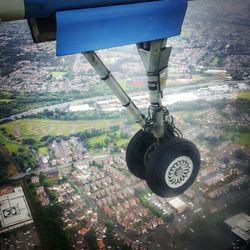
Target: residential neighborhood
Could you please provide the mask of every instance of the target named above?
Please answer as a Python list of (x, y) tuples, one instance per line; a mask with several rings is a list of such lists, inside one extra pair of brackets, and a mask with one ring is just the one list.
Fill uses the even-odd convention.
[[(162, 103), (166, 109), (165, 124), (169, 124), (179, 131), (174, 137), (183, 137), (196, 145), (200, 153), (200, 170), (192, 186), (178, 196), (163, 198), (152, 192), (146, 180), (138, 178), (128, 169), (126, 154), (129, 142), (141, 127), (133, 121), (126, 109), (97, 75), (81, 54), (59, 57), (55, 55), (55, 42), (34, 44), (27, 23), (23, 21), (0, 23), (0, 249), (7, 250), (23, 249), (68, 250), (113, 250), (117, 249), (148, 250), (207, 250), (250, 249), (250, 120), (250, 63), (249, 4), (247, 0), (217, 0), (190, 1), (180, 36), (168, 39), (167, 46), (172, 46), (166, 82), (162, 88)], [(151, 117), (149, 106), (150, 99), (147, 87), (147, 76), (136, 46), (129, 45), (98, 51), (97, 53), (141, 112), (148, 123)], [(143, 163), (146, 169), (150, 157), (161, 143), (156, 143), (144, 154)]]

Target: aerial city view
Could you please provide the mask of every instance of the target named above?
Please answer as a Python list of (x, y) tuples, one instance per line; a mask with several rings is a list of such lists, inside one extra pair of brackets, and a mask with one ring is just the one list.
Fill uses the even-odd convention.
[[(172, 46), (168, 67), (167, 81), (162, 102), (173, 117), (175, 125), (182, 133), (183, 137), (195, 143), (200, 152), (201, 164), (199, 173), (193, 185), (180, 195), (166, 198), (156, 195), (145, 182), (132, 174), (126, 165), (126, 151), (129, 141), (140, 128), (82, 55), (56, 56), (56, 42), (34, 43), (26, 20), (0, 23), (0, 249), (6, 250), (27, 249), (64, 250), (72, 249), (83, 250), (129, 249), (136, 250), (194, 250), (207, 249), (211, 250), (250, 249), (250, 2), (246, 0), (197, 0), (188, 2), (188, 7), (182, 28), (181, 35), (168, 39), (167, 44)], [(97, 51), (109, 69), (144, 114), (148, 113), (149, 97), (146, 74), (135, 44)]]

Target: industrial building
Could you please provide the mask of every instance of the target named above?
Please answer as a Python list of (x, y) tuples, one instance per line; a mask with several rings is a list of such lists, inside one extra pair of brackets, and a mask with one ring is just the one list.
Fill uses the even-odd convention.
[(20, 227), (26, 225), (33, 223), (33, 219), (26, 199), (21, 186), (20, 185), (19, 187), (4, 189), (9, 191), (2, 193), (1, 191), (0, 202), (0, 233), (7, 232), (9, 231)]
[(225, 222), (231, 229), (231, 231), (243, 240), (247, 242), (250, 240), (250, 216), (244, 213), (240, 213), (226, 220)]
[(184, 212), (187, 207), (186, 203), (178, 197), (171, 199), (167, 200), (167, 201), (171, 207), (173, 207), (177, 212), (177, 213), (181, 214), (180, 213)]

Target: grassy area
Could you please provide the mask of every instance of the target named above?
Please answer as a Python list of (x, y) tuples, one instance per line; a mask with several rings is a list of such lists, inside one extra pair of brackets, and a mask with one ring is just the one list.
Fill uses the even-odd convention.
[(227, 131), (225, 135), (225, 139), (226, 137), (227, 139), (239, 144), (243, 146), (249, 147), (250, 145), (250, 132), (246, 133), (237, 132), (233, 131)]
[(47, 154), (48, 154), (48, 148), (46, 147), (40, 147), (38, 150), (38, 154), (41, 156)]
[(217, 66), (220, 60), (218, 57), (219, 56), (214, 55), (212, 59), (211, 63), (213, 66)]
[(98, 136), (90, 138), (89, 140), (88, 138), (88, 143), (91, 145), (93, 145), (97, 143), (104, 143), (105, 139), (106, 139), (110, 138), (105, 134)]
[(245, 91), (247, 92), (242, 92), (237, 94), (237, 98), (245, 99), (250, 101), (250, 91)]
[(62, 76), (66, 74), (66, 72), (54, 71), (52, 72), (51, 72), (47, 75), (49, 76), (53, 76), (51, 77), (56, 78)]
[(58, 178), (56, 177), (48, 177), (46, 176), (45, 180), (43, 182), (44, 185), (49, 186), (57, 185), (58, 183)]
[(101, 144), (105, 143), (106, 138), (107, 139), (111, 139), (110, 135), (111, 136), (115, 136), (114, 142), (119, 146), (124, 146), (122, 145), (128, 144), (128, 143), (130, 139), (130, 138), (125, 139), (120, 137), (120, 132), (114, 132), (116, 133), (106, 134), (101, 134), (103, 135), (93, 137), (89, 139), (88, 140), (89, 145), (93, 146), (98, 143), (102, 143)]
[(9, 103), (13, 101), (13, 99), (0, 99), (0, 103)]
[(4, 127), (9, 134), (15, 134), (14, 131), (19, 131), (18, 139), (22, 139), (29, 138), (39, 139), (44, 136), (49, 135), (54, 136), (63, 135), (67, 136), (74, 133), (80, 132), (94, 128), (97, 129), (105, 129), (111, 125), (117, 125), (122, 123), (121, 119), (98, 120), (70, 121), (49, 120), (47, 119), (20, 119), (22, 120), (17, 120), (7, 123), (0, 125), (0, 129)]
[(8, 151), (12, 153), (13, 152), (17, 152), (20, 145), (17, 143), (13, 142), (9, 140), (0, 133), (0, 144), (3, 145), (4, 145), (4, 146)]
[(130, 139), (131, 138), (125, 139), (119, 138), (121, 139), (118, 139), (116, 143), (117, 143), (117, 146), (122, 146), (129, 143)]

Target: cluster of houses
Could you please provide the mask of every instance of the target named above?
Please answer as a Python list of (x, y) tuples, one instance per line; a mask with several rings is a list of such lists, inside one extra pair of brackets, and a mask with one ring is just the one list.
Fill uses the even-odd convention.
[(73, 162), (82, 161), (86, 152), (86, 150), (83, 146), (78, 137), (76, 137), (72, 136), (68, 141), (62, 139), (60, 140), (54, 140), (51, 145), (50, 147), (53, 153), (53, 157), (49, 156), (48, 154), (42, 155), (39, 158), (40, 165), (44, 170), (44, 168), (60, 166), (61, 165), (70, 164)]
[[(122, 227), (125, 233), (121, 236), (118, 231), (114, 230), (113, 238), (123, 242), (126, 245), (133, 249), (144, 249), (144, 245), (140, 242), (136, 242), (126, 236), (126, 232), (137, 236), (146, 234), (164, 223), (162, 218), (154, 215), (149, 207), (145, 207), (141, 202), (134, 194), (134, 188), (145, 189), (145, 185), (128, 172), (125, 161), (123, 156), (104, 156), (90, 159), (95, 159), (95, 164), (90, 164), (89, 159), (84, 159), (86, 152), (77, 137), (73, 137), (68, 141), (54, 141), (51, 147), (54, 153), (54, 157), (55, 165), (68, 163), (73, 161), (75, 166), (74, 170), (68, 177), (79, 186), (82, 191), (113, 223)], [(206, 159), (207, 167), (201, 169), (197, 184), (198, 188), (196, 190), (190, 189), (186, 191), (184, 196), (171, 199), (163, 199), (153, 194), (144, 197), (148, 203), (161, 211), (163, 215), (169, 215), (173, 213), (179, 216), (190, 206), (191, 200), (196, 200), (204, 199), (204, 193), (207, 198), (213, 199), (227, 192), (233, 187), (237, 187), (248, 181), (248, 177), (242, 175), (236, 167), (232, 167), (233, 163), (232, 152), (239, 146), (232, 144), (221, 143), (223, 144), (217, 147), (220, 158), (228, 154), (229, 162), (227, 163), (219, 159), (215, 164), (213, 157), (208, 155)], [(50, 188), (58, 193), (58, 202), (66, 202), (70, 205), (64, 210), (62, 220), (65, 228), (79, 228), (74, 245), (74, 249), (85, 249), (85, 236), (91, 230), (95, 229), (97, 239), (98, 249), (102, 250), (109, 249), (105, 244), (105, 224), (100, 224), (98, 216), (95, 209), (88, 204), (79, 194), (77, 194), (70, 183), (66, 182), (60, 185), (55, 185)]]
[(233, 188), (236, 188), (247, 182), (248, 182), (249, 178), (244, 174), (242, 170), (239, 166), (241, 166), (242, 162), (238, 160), (233, 157), (233, 152), (240, 147), (236, 144), (226, 142), (217, 147), (218, 152), (219, 156), (228, 155), (228, 158), (226, 163), (219, 161), (213, 164), (209, 167), (204, 168), (200, 171), (199, 178), (199, 190), (207, 196), (208, 198), (213, 199), (224, 194), (228, 192)]
[(72, 179), (80, 184), (84, 192), (96, 202), (96, 203), (110, 219), (124, 227), (124, 229), (133, 232), (138, 235), (144, 234), (163, 223), (163, 220), (154, 216), (149, 209), (142, 206), (138, 198), (134, 197), (134, 189), (130, 186), (135, 184), (137, 188), (142, 185), (144, 189), (145, 187), (142, 182), (138, 183), (136, 179), (130, 175), (127, 176), (117, 169), (123, 165), (125, 166), (124, 160), (118, 157), (103, 162), (104, 167), (100, 168), (92, 166), (79, 170), (75, 170), (72, 174)]
[(55, 158), (52, 161), (52, 166), (55, 165), (61, 165), (65, 163), (70, 163), (73, 161), (83, 160), (84, 158), (84, 153), (85, 155), (86, 151), (84, 148), (82, 143), (80, 142), (78, 137), (73, 137), (72, 135), (68, 141), (64, 140), (55, 140), (52, 142), (51, 149), (53, 150)]
[(210, 199), (215, 199), (215, 198), (224, 194), (228, 192), (233, 188), (238, 188), (243, 184), (248, 182), (249, 181), (249, 177), (245, 175), (244, 175), (240, 177), (239, 177), (235, 180), (223, 186), (218, 188), (215, 190), (211, 192), (208, 192), (207, 195)]
[[(82, 199), (80, 195), (76, 193), (75, 189), (71, 186), (69, 182), (65, 182), (59, 185), (53, 185), (47, 189), (57, 192), (57, 201), (62, 202), (67, 204), (67, 207), (63, 209), (61, 219), (63, 223), (64, 230), (75, 228), (79, 229), (75, 235), (73, 242), (73, 249), (80, 250), (88, 249), (86, 240), (84, 236), (88, 233), (90, 229), (92, 229), (94, 224), (98, 222), (98, 217), (97, 213), (87, 206), (86, 201)], [(105, 248), (98, 248), (103, 250)]]
[[(35, 192), (38, 200), (42, 206), (45, 206), (50, 204), (50, 201), (48, 195), (45, 190), (44, 187), (45, 186), (39, 186), (35, 188)], [(38, 184), (40, 183), (39, 178), (38, 176), (32, 176), (31, 179), (31, 183), (34, 184)]]

